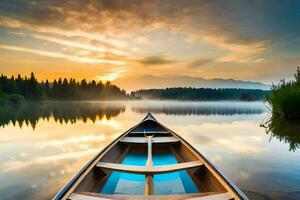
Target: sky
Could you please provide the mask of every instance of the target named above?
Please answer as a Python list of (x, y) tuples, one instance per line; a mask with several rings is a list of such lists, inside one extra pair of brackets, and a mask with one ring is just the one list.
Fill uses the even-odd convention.
[[(32, 71), (41, 80), (63, 77), (93, 80), (107, 80), (118, 83), (120, 87), (130, 80), (138, 80), (130, 84), (138, 85), (147, 76), (155, 76), (156, 80), (175, 77), (185, 77), (211, 79), (215, 78), (257, 81), (268, 84), (276, 82), (283, 78), (291, 79), (296, 68), (300, 63), (300, 1), (287, 1), (272, 0), (254, 1), (234, 0), (230, 1), (198, 0), (153, 0), (149, 1), (137, 0), (83, 0), (79, 1), (67, 0), (0, 0), (0, 72), (9, 75), (29, 75)], [(186, 85), (190, 80), (186, 79)]]

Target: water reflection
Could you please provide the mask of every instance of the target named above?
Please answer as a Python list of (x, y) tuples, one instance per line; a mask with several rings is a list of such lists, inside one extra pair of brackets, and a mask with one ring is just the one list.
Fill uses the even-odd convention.
[(25, 126), (30, 126), (34, 129), (40, 119), (49, 121), (50, 117), (53, 117), (56, 122), (68, 124), (69, 123), (74, 124), (79, 120), (85, 122), (89, 120), (95, 123), (98, 119), (100, 120), (104, 118), (108, 120), (116, 116), (125, 111), (125, 105), (117, 104), (85, 102), (48, 102), (46, 103), (28, 103), (23, 105), (15, 106), (4, 106), (0, 107), (0, 126), (4, 126), (11, 123), (15, 126), (18, 125), (21, 129), (25, 122)]
[[(264, 128), (259, 127), (259, 123), (269, 114), (262, 103), (254, 102), (241, 103), (236, 102), (157, 102), (130, 101), (126, 102), (88, 102), (76, 103), (72, 102), (60, 103), (49, 102), (37, 105), (23, 105), (23, 107), (9, 108), (0, 108), (0, 161), (0, 189), (1, 199), (51, 199), (75, 173), (99, 151), (120, 134), (140, 121), (148, 111), (154, 112), (157, 119), (182, 136), (198, 150), (206, 156), (244, 191), (252, 199), (300, 199), (300, 165), (299, 158), (300, 154), (299, 141), (296, 136), (298, 128), (297, 123), (282, 125), (274, 120), (270, 127), (271, 141)], [(295, 151), (289, 151), (291, 141)]]
[(169, 102), (168, 104), (164, 103), (153, 103), (147, 106), (143, 105), (136, 105), (132, 107), (133, 111), (140, 113), (149, 113), (147, 112), (156, 113), (161, 113), (169, 115), (229, 115), (256, 114), (260, 114), (266, 111), (266, 110), (262, 103), (258, 102), (245, 103), (241, 102), (191, 102), (187, 103), (173, 102)]
[(266, 132), (271, 135), (271, 138), (275, 138), (282, 142), (290, 144), (289, 145), (289, 150), (292, 151), (296, 151), (299, 147), (300, 149), (300, 121), (288, 121), (284, 120), (281, 118), (276, 116), (272, 116), (272, 117), (269, 121), (262, 125), (266, 128)]
[(21, 128), (25, 125), (31, 126), (34, 130), (39, 120), (44, 120), (48, 121), (53, 116), (54, 121), (63, 124), (74, 124), (78, 121), (82, 121), (85, 123), (89, 120), (95, 123), (98, 120), (105, 119), (110, 120), (126, 110), (126, 105), (131, 104), (131, 110), (137, 113), (144, 114), (148, 112), (170, 115), (223, 115), (227, 116), (238, 115), (249, 115), (260, 114), (266, 111), (263, 104), (255, 102), (250, 103), (234, 102), (191, 102), (187, 103), (177, 102), (147, 102), (145, 103), (140, 101), (138, 102), (55, 102), (33, 103), (28, 103), (23, 105), (13, 106), (0, 106), (0, 126), (4, 127), (10, 123)]

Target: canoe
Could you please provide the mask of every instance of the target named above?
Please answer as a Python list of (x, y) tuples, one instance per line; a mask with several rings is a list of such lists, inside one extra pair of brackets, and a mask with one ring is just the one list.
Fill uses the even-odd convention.
[(248, 199), (243, 192), (207, 159), (187, 142), (181, 137), (156, 120), (152, 114), (148, 113), (142, 121), (128, 130), (113, 141), (83, 167), (56, 195), (53, 199), (86, 200), (113, 199), (172, 199), (227, 200), (231, 199), (242, 200)]

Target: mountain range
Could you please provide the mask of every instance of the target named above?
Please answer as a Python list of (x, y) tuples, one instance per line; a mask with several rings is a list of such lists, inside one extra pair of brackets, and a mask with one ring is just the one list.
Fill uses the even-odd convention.
[(229, 79), (206, 79), (198, 77), (181, 76), (175, 77), (159, 77), (148, 75), (138, 77), (134, 78), (127, 79), (129, 78), (121, 78), (112, 82), (128, 92), (137, 90), (142, 89), (161, 88), (176, 87), (186, 87), (207, 88), (234, 88), (255, 89), (270, 90), (271, 86), (260, 82), (245, 81), (241, 80)]

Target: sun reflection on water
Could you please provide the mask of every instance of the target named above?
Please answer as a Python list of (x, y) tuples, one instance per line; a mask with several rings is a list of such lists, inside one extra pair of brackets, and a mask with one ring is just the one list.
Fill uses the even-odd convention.
[[(40, 116), (40, 113), (29, 112), (27, 116), (13, 115), (20, 121), (24, 121), (21, 127), (12, 121), (16, 118), (8, 116), (0, 122), (6, 125), (0, 129), (0, 179), (6, 182), (0, 182), (0, 192), (4, 199), (18, 198), (29, 199), (49, 199), (87, 162), (111, 141), (143, 118), (146, 113), (154, 109), (156, 118), (190, 142), (193, 146), (206, 156), (245, 192), (252, 191), (271, 197), (269, 192), (274, 190), (288, 192), (294, 191), (300, 188), (300, 165), (298, 161), (300, 154), (299, 150), (289, 152), (289, 145), (275, 138), (270, 141), (270, 137), (258, 124), (269, 114), (258, 104), (247, 104), (248, 108), (256, 112), (247, 111), (244, 105), (243, 112), (237, 112), (238, 107), (243, 105), (230, 105), (231, 109), (222, 108), (220, 112), (214, 107), (214, 115), (209, 112), (203, 113), (203, 104), (199, 108), (195, 102), (194, 112), (190, 103), (186, 111), (184, 103), (179, 103), (179, 110), (176, 109), (176, 102), (163, 102), (159, 103), (143, 102), (101, 103), (101, 107), (96, 102), (87, 106), (81, 105), (79, 109), (75, 112), (68, 108), (62, 108), (67, 112), (63, 114), (58, 112), (54, 115)], [(59, 110), (57, 105), (52, 105), (51, 109)], [(48, 113), (49, 106), (43, 110)], [(31, 124), (37, 121), (34, 125), (34, 130)], [(217, 103), (218, 107), (221, 107), (221, 103)], [(30, 114), (34, 113), (34, 119)]]

